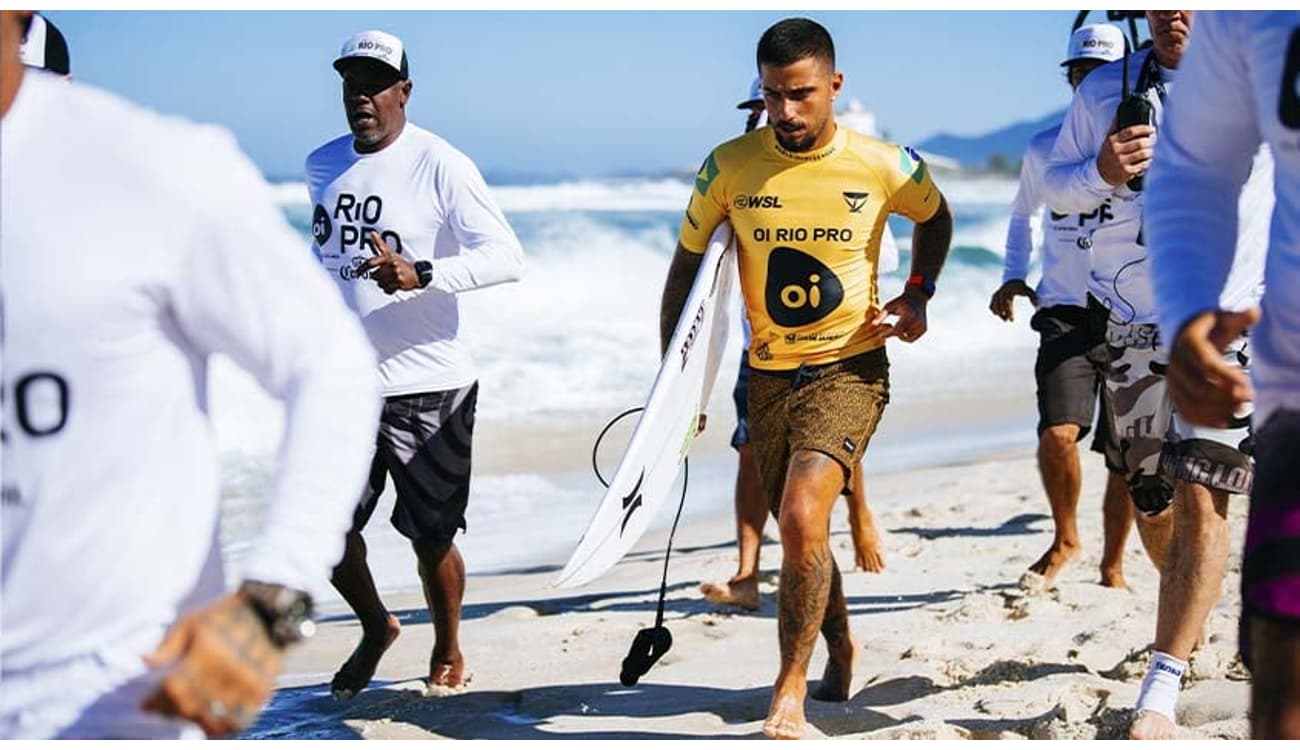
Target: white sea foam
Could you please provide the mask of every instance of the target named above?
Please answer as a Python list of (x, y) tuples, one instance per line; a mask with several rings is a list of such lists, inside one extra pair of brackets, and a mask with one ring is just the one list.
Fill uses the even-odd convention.
[[(558, 419), (609, 414), (640, 402), (657, 366), (659, 296), (675, 242), (676, 216), (665, 215), (661, 209), (679, 210), (687, 184), (673, 179), (577, 182), (497, 189), (529, 257), (524, 281), (461, 295), (465, 338), (478, 363), (482, 385), (480, 416), (485, 419)], [(957, 221), (953, 253), (939, 283), (940, 292), (930, 307), (930, 334), (918, 346), (901, 348), (897, 360), (937, 363), (952, 355), (1033, 348), (1034, 336), (1025, 325), (1007, 325), (987, 312), (988, 298), (1000, 282), (1000, 262), (1009, 213), (1006, 205), (1016, 186), (1010, 180), (946, 178)], [(258, 453), (270, 450), (267, 436), (277, 424), (249, 419), (251, 413), (267, 406), (245, 378), (219, 370), (213, 376), (216, 391), (228, 390), (234, 413), (218, 414), (218, 432), (234, 450)], [(894, 221), (904, 255), (902, 269), (881, 279), (882, 300), (897, 294), (907, 273), (910, 223)], [(281, 185), (285, 213), (292, 215), (307, 241), (301, 186)], [(738, 358), (739, 336), (732, 336), (727, 361)], [(926, 367), (916, 377), (929, 380)]]
[[(588, 179), (536, 185), (493, 185), (490, 189), (505, 212), (572, 211), (683, 211), (692, 186), (688, 180), (673, 178), (627, 178), (623, 179)], [(950, 203), (957, 204), (1006, 207), (1014, 197), (1016, 182), (1004, 178), (937, 176), (936, 180)], [(304, 204), (309, 200), (306, 185), (300, 182), (285, 182), (272, 185), (275, 200), (282, 206)]]
[[(558, 424), (607, 418), (642, 401), (658, 365), (658, 314), (661, 289), (675, 243), (678, 217), (691, 186), (686, 181), (641, 179), (567, 182), (553, 185), (495, 187), (494, 191), (520, 237), (529, 260), (524, 281), (461, 295), (463, 334), (478, 364), (481, 387), (479, 419), (492, 423), (544, 422)], [(1036, 337), (1025, 323), (1030, 311), (1023, 305), (1016, 324), (1006, 324), (988, 313), (988, 299), (1000, 281), (1002, 251), (1014, 181), (946, 177), (941, 181), (957, 220), (952, 253), (929, 309), (930, 334), (916, 344), (889, 343), (895, 404), (958, 392), (1033, 389), (1029, 363), (1019, 380), (1006, 381), (1006, 361), (1031, 363)], [(589, 515), (594, 491), (590, 477), (565, 479), (554, 476), (510, 475), (474, 479), (466, 554), (474, 569), (489, 569), (547, 559), (554, 562), (556, 549), (572, 544)], [(281, 409), (247, 376), (219, 357), (211, 376), (214, 428), (223, 458), (227, 549), (237, 555), (258, 524), (259, 505), (270, 482), (282, 427)], [(414, 571), (408, 548), (384, 522), (388, 509), (381, 508), (372, 527), (372, 560), (384, 588), (412, 584)], [(741, 342), (737, 325), (732, 334), (711, 410), (730, 429), (730, 395)], [(276, 186), (282, 208), (302, 233), (306, 249), (310, 211), (302, 184)], [(907, 272), (910, 224), (896, 220), (894, 227), (904, 254), (902, 268), (879, 282), (882, 301), (899, 293)], [(509, 542), (526, 523), (533, 541), (526, 550)], [(723, 471), (709, 480), (725, 495), (732, 477)], [(906, 455), (904, 445), (872, 450), (880, 461), (892, 450)]]
[[(540, 185), (490, 185), (492, 193), (503, 210), (510, 213), (549, 211), (683, 211), (692, 185), (683, 179), (634, 179), (582, 180)], [(273, 193), (280, 206), (306, 205), (308, 198), (306, 184), (298, 182), (273, 184)]]

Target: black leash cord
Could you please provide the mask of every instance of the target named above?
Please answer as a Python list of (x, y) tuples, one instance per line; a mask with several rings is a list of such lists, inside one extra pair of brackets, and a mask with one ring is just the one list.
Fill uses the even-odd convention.
[[(620, 680), (624, 685), (629, 687), (635, 684), (671, 646), (671, 634), (663, 627), (668, 570), (674, 537), (683, 511), (689, 477), (689, 459), (683, 458), (683, 483), (681, 495), (666, 547), (654, 627), (639, 632), (634, 640), (631, 651), (623, 663)], [(592, 465), (594, 473), (603, 486), (609, 488), (609, 483), (600, 472), (597, 462), (598, 448), (608, 431), (620, 420), (632, 414), (643, 411), (644, 407), (635, 407), (618, 414), (601, 430), (592, 447)]]

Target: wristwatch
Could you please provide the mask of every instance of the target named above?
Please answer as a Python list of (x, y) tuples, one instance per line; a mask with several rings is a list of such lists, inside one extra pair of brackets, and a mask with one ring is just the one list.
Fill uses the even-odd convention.
[(249, 580), (241, 584), (239, 591), (264, 624), (271, 641), (280, 649), (313, 636), (316, 630), (312, 598), (307, 593), (281, 585)]
[(431, 261), (427, 260), (418, 260), (413, 265), (418, 277), (418, 284), (419, 288), (426, 288), (432, 281), (433, 270)]
[(906, 282), (905, 287), (913, 287), (917, 288), (929, 299), (933, 297), (936, 290), (936, 282), (932, 279), (927, 279), (918, 274), (913, 274)]

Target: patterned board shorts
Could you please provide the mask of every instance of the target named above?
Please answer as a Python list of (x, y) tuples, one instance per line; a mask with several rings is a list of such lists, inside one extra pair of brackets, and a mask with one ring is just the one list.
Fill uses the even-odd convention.
[(835, 459), (844, 469), (846, 491), (852, 487), (853, 476), (889, 400), (888, 361), (884, 346), (842, 361), (818, 366), (804, 366), (792, 371), (752, 370), (749, 380), (749, 432), (750, 442), (771, 512), (778, 517), (789, 461), (797, 450), (819, 451)]
[(360, 530), (367, 524), (377, 505), (389, 475), (393, 477), (397, 497), (390, 521), (401, 534), (411, 540), (436, 544), (449, 544), (457, 531), (466, 529), (465, 513), (469, 494), (472, 438), (478, 388), (478, 382), (460, 389), (385, 398), (369, 480), (354, 515), (353, 530)]
[[(1255, 473), (1251, 457), (1253, 443), (1249, 413), (1242, 415), (1227, 429), (1207, 428), (1187, 423), (1175, 412), (1166, 391), (1165, 372), (1167, 365), (1155, 339), (1154, 326), (1120, 325), (1112, 323), (1108, 334), (1111, 357), (1106, 383), (1105, 411), (1108, 442), (1105, 453), (1107, 468), (1127, 477), (1137, 509), (1154, 516), (1171, 504), (1173, 482), (1181, 480), (1236, 494), (1249, 494)], [(1233, 342), (1223, 356), (1231, 365), (1249, 372), (1248, 338), (1243, 337)]]

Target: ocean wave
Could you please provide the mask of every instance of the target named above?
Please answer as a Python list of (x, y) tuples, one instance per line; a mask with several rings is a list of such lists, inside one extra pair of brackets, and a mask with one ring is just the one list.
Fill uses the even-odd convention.
[[(689, 184), (675, 179), (625, 179), (495, 188), (530, 259), (524, 281), (461, 295), (463, 335), (478, 364), (485, 393), (495, 394), (480, 404), (480, 416), (488, 420), (521, 419), (551, 421), (609, 413), (640, 403), (657, 367), (659, 296), (676, 240), (678, 209)], [(928, 389), (952, 387), (944, 358), (1033, 347), (1036, 339), (1024, 325), (1009, 326), (988, 313), (988, 298), (1000, 282), (1004, 240), (1015, 183), (1007, 180), (949, 178), (949, 191), (956, 219), (952, 250), (939, 284), (940, 294), (930, 306), (931, 332), (921, 346), (906, 347), (900, 362), (915, 362), (915, 382)], [(881, 276), (880, 293), (883, 302), (898, 293), (909, 271), (910, 223), (896, 218), (892, 223), (904, 254), (898, 271)], [(301, 183), (287, 183), (276, 187), (286, 214), (309, 244), (309, 217)], [(270, 450), (264, 434), (234, 435), (245, 424), (242, 412), (219, 430), (230, 435), (229, 444)], [(247, 407), (254, 405), (247, 383), (220, 371), (215, 381)], [(740, 337), (737, 324), (727, 344), (729, 362), (739, 357)], [(964, 372), (979, 378), (978, 356)], [(731, 382), (719, 382), (718, 397), (725, 398)], [(740, 308), (738, 298), (732, 301), (737, 322)]]
[[(649, 179), (584, 180), (538, 185), (495, 185), (489, 187), (502, 210), (509, 213), (556, 211), (683, 211), (690, 194), (691, 184), (683, 179)], [(277, 204), (283, 207), (306, 206), (309, 201), (306, 183), (273, 183), (272, 188)]]
[[(683, 211), (692, 187), (689, 181), (672, 178), (619, 178), (600, 180), (579, 180), (537, 185), (492, 185), (491, 189), (503, 211), (510, 213), (553, 211)], [(1017, 185), (1014, 180), (990, 177), (948, 177), (940, 179), (939, 184), (950, 204), (964, 204), (970, 206), (1008, 206), (1013, 199)], [(309, 201), (305, 182), (284, 182), (271, 185), (278, 206), (305, 206)]]

